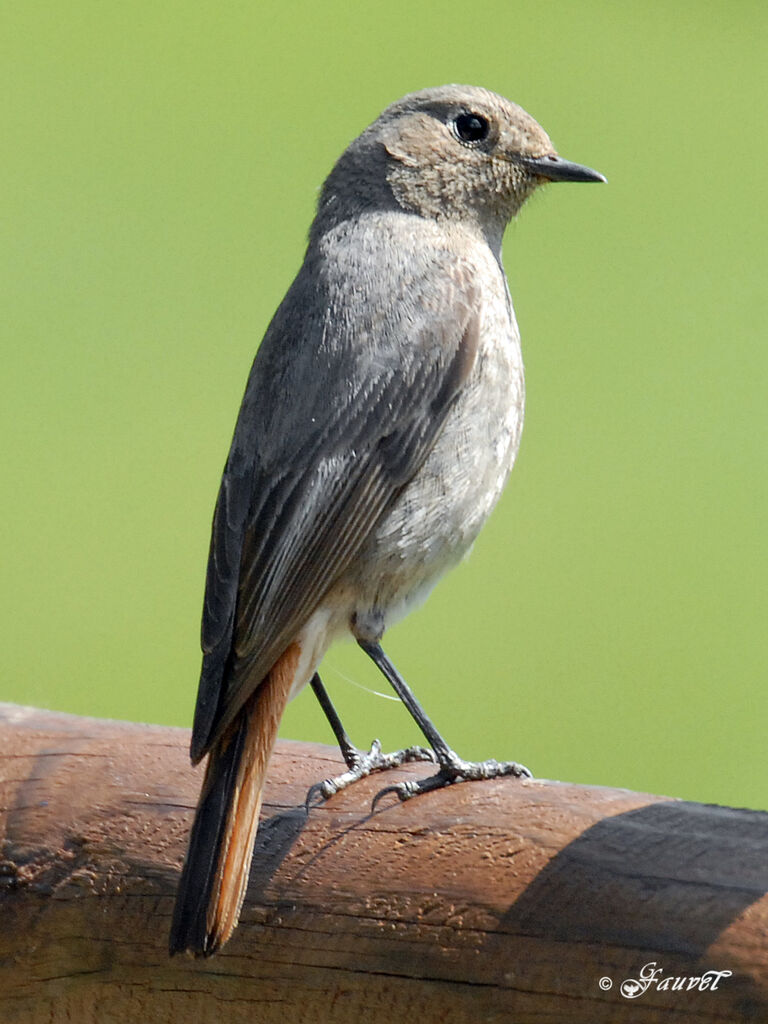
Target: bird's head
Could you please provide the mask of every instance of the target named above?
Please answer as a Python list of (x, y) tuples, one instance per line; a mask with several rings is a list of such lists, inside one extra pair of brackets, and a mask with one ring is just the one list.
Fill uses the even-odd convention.
[(476, 223), (486, 235), (500, 238), (504, 228), (534, 189), (547, 181), (606, 181), (598, 172), (560, 158), (543, 128), (521, 107), (492, 92), (473, 86), (450, 85), (413, 93), (391, 105), (343, 154), (325, 185), (324, 198), (337, 201), (342, 192), (370, 207), (389, 203), (416, 214), (437, 220), (460, 220)]

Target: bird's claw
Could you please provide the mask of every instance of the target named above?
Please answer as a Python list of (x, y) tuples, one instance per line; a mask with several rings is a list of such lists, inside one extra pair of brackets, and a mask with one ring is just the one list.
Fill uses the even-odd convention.
[(402, 803), (417, 796), (461, 782), (486, 780), (506, 776), (527, 779), (534, 777), (528, 768), (515, 762), (501, 762), (491, 759), (480, 762), (471, 762), (461, 759), (451, 750), (439, 760), (434, 751), (423, 747), (412, 747), (384, 755), (379, 740), (374, 740), (369, 751), (365, 753), (353, 749), (345, 754), (349, 770), (334, 777), (315, 784), (309, 790), (304, 804), (308, 813), (317, 797), (319, 802), (328, 799), (353, 783), (375, 772), (419, 761), (439, 763), (440, 767), (434, 775), (421, 779), (410, 779), (385, 787), (376, 794), (372, 802), (372, 812), (386, 795), (395, 794)]
[(418, 780), (407, 780), (400, 783), (389, 786), (384, 788), (377, 793), (373, 799), (371, 806), (372, 814), (381, 800), (386, 796), (390, 794), (395, 794), (401, 802), (405, 802), (412, 797), (418, 795), (421, 791)]
[(509, 776), (524, 779), (532, 779), (533, 775), (528, 768), (516, 762), (500, 762), (494, 759), (490, 759), (480, 762), (471, 762), (465, 761), (451, 752), (451, 758), (445, 765), (441, 765), (440, 774), (446, 775), (448, 782), (473, 781)]
[(395, 794), (402, 803), (416, 796), (461, 782), (485, 780), (505, 776), (510, 776), (523, 779), (530, 779), (534, 776), (526, 767), (515, 762), (499, 762), (493, 759), (481, 762), (467, 762), (450, 751), (450, 756), (441, 764), (438, 772), (434, 775), (421, 779), (411, 779), (386, 787), (377, 793), (372, 803), (373, 812), (382, 798), (390, 794)]
[(367, 753), (353, 749), (344, 753), (349, 769), (339, 775), (316, 784), (309, 789), (305, 802), (305, 809), (309, 811), (315, 799), (326, 800), (356, 781), (376, 772), (414, 762), (437, 762), (437, 757), (431, 749), (417, 746), (407, 748), (387, 754), (382, 753), (380, 740), (375, 739)]

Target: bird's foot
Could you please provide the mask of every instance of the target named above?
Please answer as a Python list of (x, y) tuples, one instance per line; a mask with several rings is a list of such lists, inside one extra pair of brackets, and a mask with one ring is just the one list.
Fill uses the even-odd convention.
[(414, 746), (390, 753), (383, 754), (379, 740), (374, 740), (368, 752), (353, 749), (343, 752), (349, 769), (339, 775), (312, 786), (309, 791), (305, 802), (308, 810), (316, 797), (325, 800), (357, 781), (375, 772), (382, 771), (414, 762), (426, 762), (437, 763), (437, 757), (431, 749), (419, 746)]
[(373, 809), (386, 794), (394, 793), (401, 801), (460, 782), (484, 780), (507, 776), (523, 779), (530, 779), (534, 776), (526, 767), (515, 762), (499, 762), (494, 759), (478, 762), (465, 761), (450, 750), (448, 758), (440, 759), (440, 768), (436, 774), (422, 779), (412, 779), (384, 788), (374, 798)]

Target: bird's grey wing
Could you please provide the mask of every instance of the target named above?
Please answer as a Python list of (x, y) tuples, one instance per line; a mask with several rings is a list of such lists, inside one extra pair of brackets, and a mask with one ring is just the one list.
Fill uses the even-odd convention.
[(350, 562), (390, 502), (423, 463), (475, 361), (479, 339), (480, 299), (468, 264), (448, 258), (427, 263), (397, 288), (369, 278), (351, 294), (301, 295), (301, 274), (275, 317), (254, 363), (217, 502), (211, 541), (203, 619), (203, 663), (192, 740), (192, 760), (199, 760), (220, 736)]

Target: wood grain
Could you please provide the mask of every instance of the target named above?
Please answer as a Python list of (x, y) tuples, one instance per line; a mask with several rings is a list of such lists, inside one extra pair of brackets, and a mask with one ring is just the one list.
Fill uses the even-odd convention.
[[(0, 867), (0, 1019), (4, 1024), (146, 1022), (350, 1024), (369, 1017), (381, 1021), (537, 1024), (768, 1021), (768, 815), (597, 787), (507, 779), (455, 786), (402, 804), (385, 799), (371, 815), (371, 798), (387, 783), (429, 771), (418, 764), (361, 782), (306, 815), (302, 805), (309, 785), (341, 770), (335, 749), (282, 740), (271, 763), (249, 887), (240, 927), (223, 951), (207, 962), (168, 957), (166, 949), (173, 896), (202, 772), (189, 768), (187, 730), (95, 720), (0, 704), (0, 815), (3, 845)], [(732, 971), (713, 991), (650, 990), (631, 1000), (618, 987), (652, 961), (668, 976), (699, 977), (705, 970)]]

